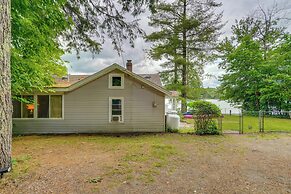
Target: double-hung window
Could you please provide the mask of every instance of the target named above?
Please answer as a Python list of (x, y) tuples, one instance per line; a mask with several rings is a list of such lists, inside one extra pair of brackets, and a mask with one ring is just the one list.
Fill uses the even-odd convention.
[(124, 101), (123, 97), (110, 97), (109, 100), (109, 122), (123, 122), (124, 120)]

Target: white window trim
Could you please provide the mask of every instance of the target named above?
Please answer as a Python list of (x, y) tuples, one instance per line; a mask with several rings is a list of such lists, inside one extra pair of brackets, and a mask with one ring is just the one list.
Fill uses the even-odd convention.
[(112, 100), (115, 99), (119, 99), (121, 100), (122, 112), (122, 120), (118, 123), (124, 123), (125, 118), (124, 113), (124, 97), (109, 97), (109, 123), (112, 123)]
[[(108, 88), (111, 89), (124, 89), (124, 74), (112, 73), (113, 74), (109, 74), (109, 79), (108, 84), (109, 82)], [(121, 77), (121, 86), (112, 86), (112, 77)]]
[[(40, 94), (36, 95), (31, 95), (34, 96), (34, 108), (35, 106), (34, 113), (34, 117), (32, 118), (22, 118), (23, 114), (22, 112), (23, 106), (23, 102), (21, 102), (21, 118), (11, 118), (14, 120), (64, 120), (64, 94)], [(37, 96), (39, 95), (49, 95), (49, 117), (50, 115), (50, 96), (53, 95), (61, 95), (62, 97), (62, 117), (60, 118), (38, 118), (37, 112), (38, 114), (37, 100)], [(21, 96), (23, 96), (22, 94)]]

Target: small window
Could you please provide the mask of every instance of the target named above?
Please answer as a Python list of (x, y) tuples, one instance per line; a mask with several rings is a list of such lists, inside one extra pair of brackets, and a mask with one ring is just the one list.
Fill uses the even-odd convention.
[(121, 77), (114, 76), (113, 78), (112, 76), (112, 86), (121, 86)]
[(109, 121), (112, 122), (123, 122), (123, 98), (110, 98), (110, 112), (109, 117), (110, 115)]
[(49, 95), (38, 95), (37, 98), (37, 105), (38, 103), (37, 110), (38, 114), (37, 117), (40, 118), (49, 118)]
[(35, 110), (34, 103), (34, 96), (32, 95), (25, 95), (27, 96), (22, 96), (22, 98), (27, 102), (23, 102), (22, 105), (22, 118), (34, 118), (34, 108)]
[(110, 74), (109, 77), (109, 88), (112, 89), (123, 89), (124, 87), (124, 75), (122, 74)]

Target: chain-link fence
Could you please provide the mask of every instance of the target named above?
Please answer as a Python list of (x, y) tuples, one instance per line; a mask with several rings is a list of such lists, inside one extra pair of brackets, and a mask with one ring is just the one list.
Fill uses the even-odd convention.
[(243, 111), (238, 114), (224, 114), (222, 117), (222, 131), (225, 133), (247, 133), (268, 132), (291, 132), (291, 112), (285, 111), (279, 111), (281, 112), (273, 111)]

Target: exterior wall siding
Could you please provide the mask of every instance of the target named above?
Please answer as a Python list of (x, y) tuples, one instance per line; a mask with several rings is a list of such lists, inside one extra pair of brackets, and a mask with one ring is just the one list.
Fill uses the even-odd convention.
[[(13, 119), (13, 134), (37, 134), (60, 133), (113, 133), (136, 132), (165, 132), (165, 99), (164, 94), (149, 87), (141, 88), (143, 84), (124, 74), (124, 89), (108, 89), (108, 81), (109, 73), (73, 91), (64, 94), (64, 119)], [(109, 123), (109, 97), (124, 97), (124, 123)], [(153, 107), (153, 102), (157, 103), (157, 107)]]

